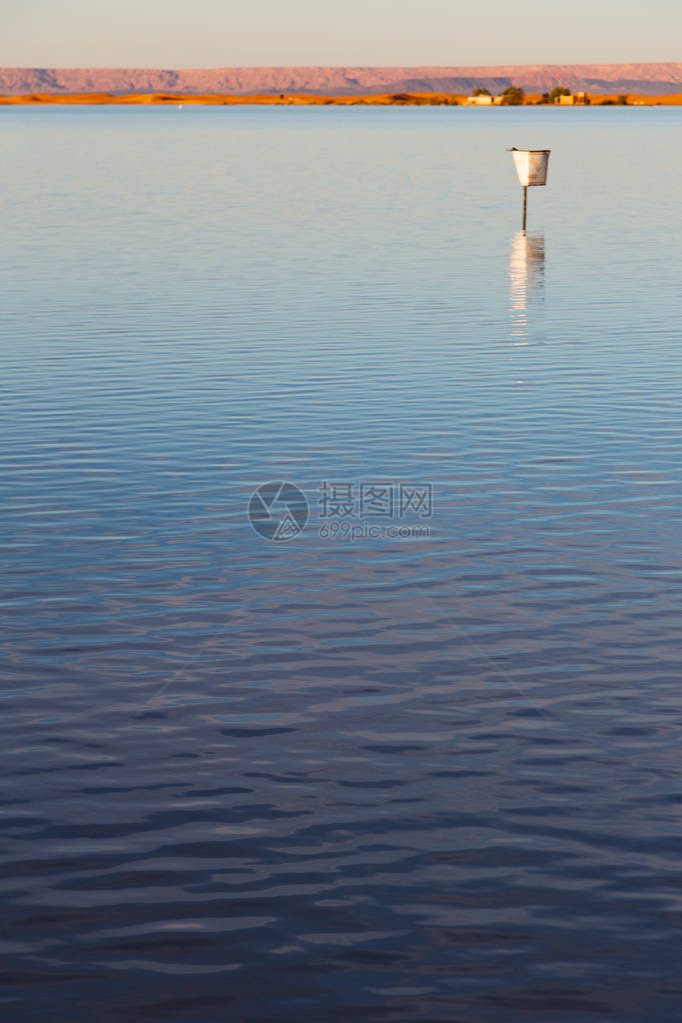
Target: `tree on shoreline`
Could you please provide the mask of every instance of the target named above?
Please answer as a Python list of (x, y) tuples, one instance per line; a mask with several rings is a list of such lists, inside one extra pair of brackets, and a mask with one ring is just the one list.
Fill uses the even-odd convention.
[(571, 94), (569, 89), (562, 87), (556, 87), (550, 92), (544, 92), (541, 97), (537, 102), (541, 105), (552, 104), (561, 96), (567, 96)]
[(571, 94), (569, 89), (565, 87), (556, 87), (549, 93), (549, 98), (551, 102), (555, 102), (560, 96), (570, 96)]
[(525, 98), (525, 94), (522, 88), (511, 85), (502, 92), (502, 105), (522, 105)]

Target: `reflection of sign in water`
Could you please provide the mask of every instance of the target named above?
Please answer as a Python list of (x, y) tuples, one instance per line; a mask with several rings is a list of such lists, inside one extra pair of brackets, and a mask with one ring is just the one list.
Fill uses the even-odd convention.
[(512, 317), (512, 336), (527, 338), (529, 322), (535, 318), (544, 304), (545, 241), (542, 233), (528, 234), (522, 230), (513, 236), (509, 262), (510, 290), (510, 302)]

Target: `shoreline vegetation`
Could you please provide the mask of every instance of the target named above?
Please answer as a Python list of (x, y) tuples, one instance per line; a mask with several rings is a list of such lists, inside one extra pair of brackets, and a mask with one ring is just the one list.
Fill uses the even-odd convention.
[[(18, 96), (0, 96), (0, 105), (205, 105), (242, 105), (397, 106), (467, 106), (469, 97), (460, 93), (414, 92), (383, 93), (370, 95), (334, 96), (298, 93), (238, 95), (230, 94), (196, 94), (165, 92), (116, 94), (108, 93), (82, 93), (70, 94), (34, 93)], [(620, 94), (589, 94), (588, 103), (574, 105), (628, 105), (641, 106), (682, 105), (682, 92), (653, 96)], [(522, 100), (500, 105), (547, 106), (546, 94), (522, 94)]]

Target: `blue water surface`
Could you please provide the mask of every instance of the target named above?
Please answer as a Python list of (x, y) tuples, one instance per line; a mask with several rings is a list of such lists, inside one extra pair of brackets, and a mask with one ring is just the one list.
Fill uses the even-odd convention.
[[(2, 1017), (12, 1023), (417, 1021), (504, 1023), (679, 1019), (682, 822), (680, 321), (682, 111), (678, 108), (172, 108), (2, 108), (2, 450), (3, 670)], [(309, 503), (305, 529), (268, 542), (250, 525), (250, 495), (269, 481), (295, 484)], [(530, 189), (528, 234), (520, 233), (521, 195), (507, 147), (551, 148), (548, 187)], [(287, 504), (275, 502), (272, 520), (286, 523)]]

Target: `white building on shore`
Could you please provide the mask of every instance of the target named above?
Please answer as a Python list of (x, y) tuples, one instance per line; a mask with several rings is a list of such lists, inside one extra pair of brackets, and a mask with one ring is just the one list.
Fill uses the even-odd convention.
[(474, 95), (467, 97), (466, 104), (473, 105), (500, 105), (503, 97), (499, 96), (494, 97), (487, 94), (480, 94), (478, 95)]

